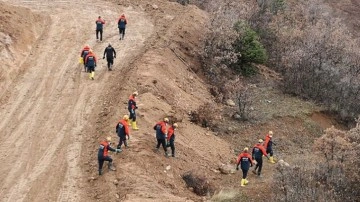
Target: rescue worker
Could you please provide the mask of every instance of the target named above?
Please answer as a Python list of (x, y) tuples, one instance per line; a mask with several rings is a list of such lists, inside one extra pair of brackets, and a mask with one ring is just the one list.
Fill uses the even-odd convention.
[(124, 115), (122, 120), (120, 120), (116, 126), (116, 132), (119, 138), (119, 142), (117, 146), (117, 149), (121, 149), (122, 144), (124, 143), (125, 147), (128, 148), (128, 145), (126, 139), (127, 136), (129, 141), (130, 137), (130, 136), (128, 124), (129, 117), (128, 115)]
[(265, 138), (264, 147), (266, 149), (266, 153), (269, 155), (270, 153), (269, 162), (274, 164), (275, 162), (273, 156), (273, 152), (272, 145), (276, 145), (272, 140), (273, 132), (271, 131), (269, 131)]
[(84, 69), (85, 73), (87, 70), (86, 66), (85, 59), (88, 54), (90, 50), (91, 49), (89, 45), (88, 44), (84, 46), (81, 52), (80, 57), (84, 58), (83, 59)]
[(129, 122), (128, 122), (132, 127), (133, 130), (139, 130), (138, 126), (137, 128), (136, 117), (136, 111), (138, 108), (136, 104), (136, 100), (135, 100), (138, 95), (138, 92), (135, 92), (131, 94), (128, 101), (128, 109), (130, 114), (129, 117)]
[(261, 177), (262, 163), (263, 163), (262, 158), (263, 155), (267, 158), (269, 159), (268, 154), (267, 156), (266, 151), (262, 144), (263, 142), (263, 140), (261, 139), (259, 139), (258, 143), (254, 145), (252, 152), (252, 158), (256, 160), (257, 163), (254, 170), (253, 169), (253, 173), (259, 175), (257, 176)]
[(244, 186), (248, 184), (250, 182), (245, 178), (247, 178), (247, 174), (251, 166), (252, 168), (253, 164), (253, 160), (252, 157), (248, 152), (248, 147), (245, 147), (242, 153), (240, 153), (237, 159), (236, 171), (237, 170), (239, 170), (239, 164), (241, 168), (243, 174), (241, 182), (241, 186)]
[(175, 138), (175, 133), (174, 133), (178, 126), (178, 124), (177, 123), (173, 123), (171, 127), (168, 130), (167, 143), (167, 147), (171, 147), (171, 152), (172, 150), (171, 156), (174, 157), (175, 157), (175, 148), (174, 144)]
[(104, 23), (105, 25), (105, 20), (102, 19), (100, 15), (96, 21), (95, 20), (96, 28), (96, 38), (97, 42), (99, 40), (99, 36), (98, 36), (100, 32), (100, 41), (102, 41), (103, 27)]
[(122, 151), (119, 149), (115, 149), (110, 146), (111, 144), (111, 137), (107, 137), (106, 140), (101, 142), (99, 147), (98, 154), (99, 171), (99, 175), (102, 175), (102, 169), (104, 162), (104, 161), (108, 161), (108, 166), (109, 170), (114, 171), (116, 170), (113, 165), (113, 161), (111, 157), (108, 154), (109, 149), (111, 151), (116, 152), (118, 153)]
[(153, 127), (155, 131), (156, 129), (156, 135), (157, 143), (156, 150), (158, 151), (160, 147), (161, 144), (163, 148), (165, 153), (165, 156), (168, 157), (167, 146), (166, 142), (167, 138), (167, 124), (169, 123), (169, 119), (168, 118), (164, 118), (164, 120), (157, 123), (156, 123), (154, 127)]
[(122, 40), (124, 39), (125, 31), (127, 23), (127, 20), (124, 14), (122, 14), (118, 20), (118, 24), (120, 39), (118, 40)]
[(94, 73), (96, 66), (97, 60), (95, 55), (91, 49), (89, 50), (89, 54), (86, 56), (85, 61), (87, 69), (87, 70), (89, 73), (89, 78), (93, 80), (94, 80), (94, 76), (95, 72)]
[(106, 55), (108, 70), (111, 71), (112, 69), (113, 62), (115, 57), (116, 59), (116, 52), (114, 48), (112, 47), (110, 43), (109, 42), (108, 47), (105, 48), (103, 58), (104, 60)]

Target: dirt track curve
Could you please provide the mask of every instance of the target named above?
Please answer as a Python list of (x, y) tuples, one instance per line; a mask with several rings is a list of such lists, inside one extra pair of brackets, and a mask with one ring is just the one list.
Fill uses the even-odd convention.
[[(130, 7), (126, 8), (106, 2), (89, 0), (83, 1), (51, 1), (47, 0), (35, 1), (5, 0), (9, 4), (23, 6), (49, 16), (46, 29), (33, 48), (31, 54), (24, 63), (26, 70), (24, 74), (11, 85), (12, 91), (1, 98), (7, 97), (7, 102), (0, 110), (1, 117), (0, 122), (0, 150), (2, 154), (0, 158), (1, 165), (0, 170), (0, 201), (79, 201), (83, 195), (81, 182), (82, 174), (79, 166), (81, 147), (84, 142), (82, 132), (87, 123), (87, 118), (95, 107), (99, 95), (104, 91), (104, 87), (112, 72), (108, 72), (104, 60), (99, 60), (94, 81), (90, 80), (78, 62), (79, 51), (86, 42), (91, 45), (98, 58), (102, 58), (103, 51), (109, 42), (112, 43), (117, 52), (115, 71), (119, 71), (122, 67), (121, 61), (128, 60), (135, 57), (147, 39), (152, 33), (152, 25), (141, 11), (134, 10)], [(126, 32), (131, 32), (124, 41), (119, 41), (116, 20), (122, 12), (126, 13), (131, 22)], [(104, 29), (104, 43), (95, 43), (95, 21), (98, 15), (103, 16), (107, 23)]]

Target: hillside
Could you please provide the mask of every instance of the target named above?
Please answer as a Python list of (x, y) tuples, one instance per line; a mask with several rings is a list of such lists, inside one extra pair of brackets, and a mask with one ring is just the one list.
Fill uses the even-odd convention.
[[(183, 6), (177, 3), (163, 0), (146, 1), (142, 0), (72, 1), (35, 1), (5, 0), (0, 3), (1, 22), (0, 37), (0, 53), (5, 62), (1, 65), (0, 83), (4, 90), (0, 92), (0, 113), (2, 117), (0, 124), (0, 148), (2, 165), (0, 169), (0, 201), (195, 201), (207, 201), (211, 196), (199, 196), (186, 186), (181, 176), (188, 172), (201, 173), (216, 190), (230, 190), (236, 192), (243, 201), (262, 201), (272, 196), (271, 188), (276, 166), (265, 162), (264, 169), (264, 178), (259, 179), (250, 174), (250, 184), (244, 189), (240, 187), (241, 172), (224, 176), (217, 170), (221, 164), (233, 164), (238, 152), (246, 146), (250, 147), (269, 130), (273, 130), (277, 141), (276, 158), (285, 160), (291, 164), (309, 154), (310, 158), (313, 141), (332, 125), (345, 130), (342, 125), (337, 123), (336, 118), (324, 112), (321, 106), (282, 93), (278, 88), (279, 80), (264, 73), (249, 82), (253, 86), (254, 100), (254, 121), (242, 122), (232, 119), (237, 106), (226, 106), (217, 102), (209, 90), (211, 85), (199, 71), (206, 33), (210, 32), (210, 14), (193, 5)], [(127, 112), (127, 101), (130, 94), (138, 90), (138, 121), (139, 131), (131, 131), (130, 147), (119, 154), (112, 154), (116, 172), (105, 171), (104, 175), (98, 177), (97, 166), (97, 151), (99, 142), (110, 135), (116, 145), (115, 124)], [(176, 158), (165, 158), (163, 154), (154, 152), (156, 142), (153, 125), (166, 116), (179, 123), (179, 128), (176, 132)], [(86, 44), (90, 44), (99, 59), (94, 81), (90, 80), (78, 61), (79, 51)], [(216, 114), (209, 114), (220, 125), (217, 131), (192, 123), (190, 114), (205, 106), (214, 106), (214, 109), (205, 109)], [(107, 71), (106, 61), (102, 59), (103, 51), (110, 42), (117, 52), (113, 72)], [(104, 42), (95, 42), (94, 22), (100, 14), (105, 20)], [(116, 20), (124, 12), (129, 20), (124, 41), (119, 41)], [(248, 15), (257, 4), (247, 2), (242, 15)]]

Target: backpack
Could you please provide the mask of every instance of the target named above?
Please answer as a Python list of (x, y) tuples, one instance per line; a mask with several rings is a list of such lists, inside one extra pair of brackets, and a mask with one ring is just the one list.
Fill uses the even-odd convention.
[(84, 58), (88, 55), (89, 51), (88, 50), (84, 50), (83, 53), (83, 58)]

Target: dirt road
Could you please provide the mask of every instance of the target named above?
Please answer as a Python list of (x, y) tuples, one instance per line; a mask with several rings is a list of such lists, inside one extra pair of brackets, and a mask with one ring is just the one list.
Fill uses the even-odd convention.
[[(121, 62), (135, 57), (148, 37), (152, 34), (152, 24), (142, 12), (129, 7), (125, 8), (107, 2), (87, 0), (83, 1), (52, 1), (46, 0), (40, 1), (26, 1), (14, 0), (5, 2), (13, 5), (24, 6), (42, 14), (49, 15), (45, 31), (32, 49), (32, 53), (24, 63), (26, 70), (22, 76), (10, 85), (11, 92), (3, 95), (0, 99), (7, 97), (7, 103), (0, 108), (1, 117), (0, 122), (0, 151), (1, 155), (0, 180), (0, 201), (76, 201), (81, 200), (82, 192), (82, 173), (79, 166), (81, 147), (85, 143), (82, 132), (87, 125), (87, 118), (95, 107), (99, 94), (104, 91), (105, 84), (113, 72), (107, 72), (106, 63), (102, 58), (103, 50), (110, 42), (117, 51), (115, 71), (119, 71), (123, 66)], [(89, 80), (88, 76), (78, 63), (79, 51), (85, 43), (89, 43), (99, 58), (94, 80)], [(127, 32), (132, 34), (125, 35), (125, 41), (119, 41), (116, 20), (123, 11), (130, 20)], [(104, 42), (100, 43), (95, 42), (95, 19), (100, 15), (107, 21), (104, 30)]]

